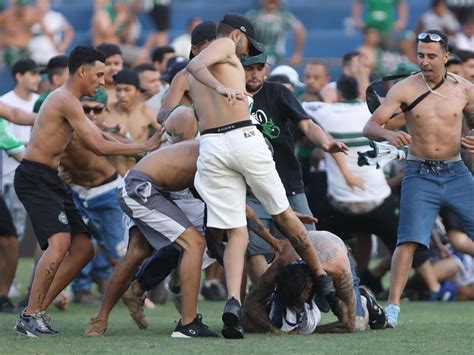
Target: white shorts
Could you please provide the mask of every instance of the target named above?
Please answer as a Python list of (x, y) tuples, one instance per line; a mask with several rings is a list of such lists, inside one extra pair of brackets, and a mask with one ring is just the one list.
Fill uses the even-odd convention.
[(246, 183), (251, 188), (252, 192), (270, 215), (280, 214), (288, 208), (289, 204), (284, 187), (276, 170), (274, 160), (262, 134), (253, 125), (217, 134), (212, 133), (203, 135), (199, 138), (200, 144), (200, 152), (197, 164), (197, 172), (195, 176), (195, 187), (207, 206), (207, 226), (222, 229), (228, 229), (246, 226), (245, 204), (246, 200)]

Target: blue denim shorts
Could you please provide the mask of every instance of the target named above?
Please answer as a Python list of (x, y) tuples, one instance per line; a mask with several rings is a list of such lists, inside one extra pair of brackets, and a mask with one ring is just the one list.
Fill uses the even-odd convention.
[(459, 218), (467, 234), (474, 240), (474, 181), (473, 177), (463, 162), (444, 163), (440, 162), (436, 163), (407, 160), (401, 191), (400, 214), (397, 245), (409, 242), (417, 243), (429, 248), (432, 229), (441, 207), (445, 206), (450, 208)]

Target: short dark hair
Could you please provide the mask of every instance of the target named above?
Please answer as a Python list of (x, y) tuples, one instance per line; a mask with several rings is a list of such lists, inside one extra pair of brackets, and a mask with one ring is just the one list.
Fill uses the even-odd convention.
[(342, 58), (342, 65), (343, 67), (349, 65), (354, 58), (359, 56), (360, 54), (360, 52), (358, 51), (353, 51), (346, 53)]
[(53, 57), (48, 61), (46, 69), (47, 74), (48, 78), (49, 81), (52, 82), (54, 75), (61, 75), (68, 67), (68, 57), (64, 55), (59, 55), (54, 57)]
[(223, 37), (228, 36), (233, 30), (237, 29), (225, 23), (219, 22), (217, 25), (216, 31), (216, 35), (219, 37)]
[[(429, 34), (433, 34), (438, 35), (441, 39), (442, 40), (436, 43), (440, 44), (441, 48), (445, 50), (447, 52), (449, 51), (448, 48), (449, 47), (448, 38), (444, 33), (438, 30), (434, 29), (430, 29), (423, 32), (424, 33)], [(421, 42), (428, 43), (432, 43), (437, 41), (432, 41), (428, 36), (424, 39), (419, 39), (418, 35), (417, 37), (417, 43)]]
[(337, 80), (336, 85), (337, 89), (340, 93), (343, 98), (349, 100), (353, 100), (358, 98), (360, 94), (358, 83), (356, 79), (354, 77), (346, 75), (343, 75)]
[(118, 55), (122, 56), (122, 52), (119, 46), (115, 44), (111, 43), (102, 43), (96, 48), (104, 54), (105, 58), (106, 59), (110, 57), (118, 54)]
[(134, 70), (140, 74), (146, 71), (158, 71), (154, 66), (153, 64), (149, 63), (143, 63), (134, 67), (133, 70)]
[(154, 49), (151, 54), (152, 62), (156, 62), (157, 61), (161, 63), (162, 61), (163, 63), (164, 55), (167, 53), (175, 53), (175, 51), (173, 47), (169, 46), (162, 46)]
[(88, 64), (89, 65), (94, 65), (96, 61), (101, 61), (99, 62), (105, 63), (105, 58), (103, 53), (94, 47), (90, 46), (78, 46), (74, 48), (69, 57), (68, 64), (69, 73), (72, 75), (76, 73), (77, 69), (82, 65)]
[(306, 264), (290, 264), (280, 270), (275, 293), (284, 306), (289, 308), (293, 308), (301, 306), (300, 299), (301, 295), (308, 285), (313, 283), (313, 278), (312, 273)]

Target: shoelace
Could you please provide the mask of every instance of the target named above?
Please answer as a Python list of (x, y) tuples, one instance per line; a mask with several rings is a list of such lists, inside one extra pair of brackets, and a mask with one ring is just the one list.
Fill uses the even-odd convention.
[(40, 311), (42, 312), (35, 312), (32, 316), (35, 318), (37, 326), (38, 326), (39, 330), (43, 332), (47, 332), (50, 330), (48, 326), (49, 325), (48, 323), (47, 316), (44, 311)]
[(198, 324), (200, 324), (203, 328), (208, 329), (210, 328), (206, 325), (207, 324), (202, 323), (202, 316), (201, 314), (197, 314), (197, 320)]

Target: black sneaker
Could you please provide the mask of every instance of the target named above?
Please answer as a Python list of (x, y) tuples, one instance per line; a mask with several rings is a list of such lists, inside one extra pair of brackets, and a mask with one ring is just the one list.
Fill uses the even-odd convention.
[(0, 298), (0, 313), (15, 313), (16, 309), (16, 308), (9, 298), (7, 297), (9, 296), (1, 295)]
[(239, 302), (233, 297), (228, 300), (224, 308), (224, 312), (222, 316), (222, 320), (224, 324), (222, 331), (223, 336), (228, 339), (244, 339), (244, 331), (240, 323), (240, 320), (242, 316), (242, 308)]
[(360, 286), (359, 288), (360, 294), (366, 298), (367, 302), (367, 308), (369, 315), (369, 325), (371, 329), (384, 329), (386, 326), (386, 316), (384, 310), (378, 303), (374, 295), (370, 289), (366, 286)]
[(213, 280), (211, 281), (204, 281), (204, 282), (201, 288), (201, 293), (204, 298), (205, 299), (209, 301), (222, 301), (226, 299), (226, 292), (223, 286), (217, 281)]
[(176, 338), (186, 338), (209, 337), (218, 337), (218, 335), (209, 330), (207, 325), (202, 323), (202, 317), (199, 313), (194, 320), (190, 324), (183, 326), (180, 319), (177, 325), (174, 332), (172, 333), (171, 337)]
[(15, 325), (14, 330), (19, 334), (27, 336), (32, 337), (53, 336), (58, 334), (58, 332), (52, 329), (49, 322), (50, 320), (44, 311), (40, 312), (36, 312), (30, 316), (26, 316), (22, 313), (19, 317)]

